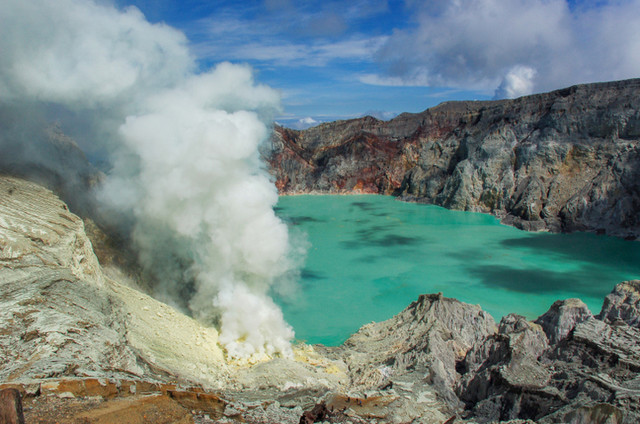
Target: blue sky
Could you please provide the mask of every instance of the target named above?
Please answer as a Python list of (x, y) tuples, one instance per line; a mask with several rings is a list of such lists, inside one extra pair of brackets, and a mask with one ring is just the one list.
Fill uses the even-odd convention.
[(118, 7), (136, 6), (153, 23), (163, 22), (184, 32), (201, 68), (206, 69), (221, 61), (250, 64), (255, 71), (257, 80), (281, 91), (283, 111), (278, 121), (293, 126), (320, 121), (372, 114), (384, 118), (404, 111), (418, 112), (447, 100), (465, 100), (515, 97), (580, 83), (640, 77), (640, 0), (584, 1), (548, 0), (453, 0), (427, 1), (405, 0), (334, 1), (252, 0), (248, 1), (162, 0), (118, 0)]

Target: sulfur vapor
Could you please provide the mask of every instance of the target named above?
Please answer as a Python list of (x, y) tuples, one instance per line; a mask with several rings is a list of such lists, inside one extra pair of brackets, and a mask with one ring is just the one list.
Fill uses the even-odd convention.
[[(270, 120), (279, 107), (279, 93), (255, 82), (250, 67), (225, 63), (200, 73), (183, 34), (163, 24), (150, 24), (136, 8), (121, 9), (88, 0), (28, 0), (5, 0), (0, 7), (0, 118), (19, 117), (0, 140), (3, 155), (27, 150), (35, 138), (27, 136), (36, 115), (38, 125), (54, 123), (59, 130), (77, 140), (89, 156), (103, 156), (109, 166), (97, 196), (105, 207), (122, 218), (139, 255), (139, 260), (153, 280), (155, 295), (189, 310), (197, 319), (220, 326), (220, 340), (230, 357), (239, 358), (290, 355), (293, 332), (270, 297), (273, 288), (287, 281), (294, 272), (288, 228), (273, 213), (278, 194), (259, 160), (258, 146), (268, 136)], [(48, 161), (44, 155), (39, 160), (40, 165)]]

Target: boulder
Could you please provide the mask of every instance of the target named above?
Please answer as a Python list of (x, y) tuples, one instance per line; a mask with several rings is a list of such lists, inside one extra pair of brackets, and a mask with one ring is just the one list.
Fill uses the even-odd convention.
[(482, 343), (470, 350), (460, 368), (464, 373), (458, 388), (459, 395), (473, 415), (482, 422), (506, 420), (520, 418), (533, 418), (530, 414), (530, 409), (537, 403), (558, 403), (557, 394), (548, 389), (551, 373), (547, 366), (539, 362), (539, 358), (548, 347), (548, 341), (540, 325), (526, 321), (521, 315), (509, 314), (501, 320), (499, 333), (489, 337)]
[(640, 328), (640, 280), (633, 280), (618, 284), (610, 294), (605, 298), (602, 309), (598, 318), (606, 322), (614, 324), (622, 322), (635, 327)]
[(567, 338), (576, 325), (592, 317), (592, 314), (586, 305), (579, 299), (569, 299), (565, 300), (559, 300), (553, 303), (549, 310), (538, 318), (535, 322), (540, 325), (546, 334), (551, 344), (555, 344)]
[(466, 304), (454, 299), (446, 298), (439, 294), (421, 296), (401, 313), (386, 321), (366, 325), (346, 341), (338, 353), (348, 365), (353, 385), (361, 390), (391, 388), (398, 393), (404, 393), (410, 396), (428, 398), (434, 391), (451, 409), (456, 409), (461, 405), (453, 389), (460, 377), (456, 367), (457, 362), (462, 361), (469, 350), (497, 331), (493, 318), (478, 306)]

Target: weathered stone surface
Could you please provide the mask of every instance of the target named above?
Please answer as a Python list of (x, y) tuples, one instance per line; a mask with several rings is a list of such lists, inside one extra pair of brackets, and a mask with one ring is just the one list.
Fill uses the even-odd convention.
[(20, 378), (43, 378), (66, 375), (90, 376), (97, 375), (104, 376), (105, 372), (120, 376), (143, 375), (145, 371), (124, 336), (124, 323), (117, 313), (118, 308), (108, 294), (105, 280), (88, 240), (84, 234), (82, 221), (49, 191), (37, 185), (16, 179), (3, 177), (0, 183), (0, 290), (0, 381), (10, 381)]
[(640, 235), (640, 79), (583, 85), (517, 99), (486, 102), (448, 102), (417, 114), (402, 114), (387, 123), (370, 117), (327, 123), (302, 131), (276, 127), (270, 144), (264, 148), (263, 154), (269, 163), (279, 189), (284, 194), (314, 192), (340, 193), (361, 192), (399, 195), (409, 200), (433, 203), (453, 209), (494, 213), (506, 223), (528, 230), (572, 231), (587, 230), (634, 238)]
[[(26, 400), (28, 422), (109, 422), (109, 414), (121, 414), (122, 422), (175, 422), (188, 418), (185, 422), (193, 422), (192, 416), (207, 415), (211, 420), (222, 417), (226, 402), (218, 396), (195, 387), (178, 387), (174, 384), (165, 384), (152, 381), (81, 378), (67, 378), (63, 379), (47, 379), (38, 383), (19, 384), (0, 384), (0, 392), (11, 391), (21, 394)], [(169, 415), (165, 418), (159, 417), (164, 413)], [(38, 387), (33, 389), (34, 384)]]
[(521, 316), (510, 314), (501, 320), (499, 333), (491, 336), (473, 348), (466, 356), (460, 370), (463, 374), (458, 390), (460, 398), (481, 422), (499, 421), (520, 418), (535, 418), (526, 414), (534, 398), (554, 398), (558, 395), (548, 388), (551, 372), (537, 360), (548, 347), (547, 339), (541, 327), (537, 324), (528, 322)]
[(592, 317), (592, 314), (586, 305), (580, 299), (568, 299), (556, 301), (547, 312), (538, 318), (535, 322), (542, 326), (551, 344), (555, 344), (566, 338), (576, 325)]
[(14, 388), (8, 388), (4, 389), (0, 389), (0, 423), (5, 424), (24, 424), (25, 422), (22, 405), (22, 400), (20, 391)]
[(88, 423), (97, 424), (125, 423), (136, 424), (156, 423), (161, 424), (188, 424), (196, 422), (190, 410), (189, 410), (167, 395), (158, 394), (140, 395), (123, 398), (105, 400), (92, 398), (68, 399), (53, 397), (38, 397), (30, 402), (25, 417), (28, 423), (52, 423), (56, 422), (74, 424)]
[[(372, 389), (404, 396), (414, 400), (415, 413), (421, 414), (419, 406), (442, 409), (446, 414), (459, 407), (460, 403), (453, 390), (460, 377), (456, 369), (456, 362), (462, 360), (470, 349), (497, 330), (494, 320), (477, 306), (464, 304), (454, 299), (444, 298), (441, 294), (421, 296), (406, 309), (394, 317), (384, 322), (367, 324), (345, 342), (338, 353), (348, 365), (352, 381), (352, 387), (362, 390)], [(449, 407), (439, 404), (438, 400), (443, 400)]]
[(634, 280), (618, 284), (612, 292), (605, 298), (603, 306), (598, 318), (606, 322), (611, 323), (623, 322), (629, 325), (640, 328), (640, 280)]
[[(640, 331), (635, 327), (602, 321), (590, 315), (582, 302), (571, 299), (554, 303), (550, 310), (537, 320), (544, 328), (535, 323), (528, 323), (522, 317), (506, 316), (501, 323), (499, 334), (491, 336), (468, 353), (463, 366), (458, 368), (465, 373), (458, 388), (459, 397), (465, 401), (469, 416), (480, 423), (511, 419), (532, 419), (541, 423), (573, 422), (578, 423), (635, 423), (640, 419), (640, 352), (637, 347)], [(612, 293), (624, 293), (627, 283), (620, 283)], [(608, 311), (616, 316), (618, 304), (611, 301)]]
[(327, 421), (326, 419), (333, 413), (326, 406), (324, 403), (319, 403), (313, 407), (310, 411), (305, 411), (300, 419), (300, 424), (314, 424), (312, 423)]
[(14, 178), (0, 176), (0, 330), (0, 381), (51, 378), (66, 376), (129, 379), (134, 376), (163, 382), (171, 374), (211, 385), (218, 384), (226, 372), (221, 349), (217, 344), (217, 330), (205, 328), (191, 319), (139, 292), (119, 284), (104, 275), (85, 233), (82, 220), (68, 211), (68, 207), (48, 190), (38, 185)]
[[(640, 421), (640, 387), (639, 383), (640, 363), (640, 353), (637, 348), (640, 331), (634, 327), (611, 325), (591, 317), (576, 326), (571, 336), (558, 344), (544, 354), (541, 360), (553, 370), (551, 384), (563, 394), (564, 406), (558, 410), (557, 415), (584, 416), (583, 411), (610, 411), (612, 422), (631, 423)], [(551, 417), (545, 422), (556, 422)], [(605, 422), (595, 420), (586, 422)]]
[(624, 413), (619, 409), (607, 403), (597, 404), (591, 406), (584, 406), (568, 411), (562, 410), (541, 421), (541, 423), (558, 423), (558, 422), (570, 424), (618, 424), (624, 422)]

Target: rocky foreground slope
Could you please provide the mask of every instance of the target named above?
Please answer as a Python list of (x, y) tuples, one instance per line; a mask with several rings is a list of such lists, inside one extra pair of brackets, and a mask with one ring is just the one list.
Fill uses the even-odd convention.
[(365, 325), (340, 347), (296, 345), (293, 359), (277, 358), (255, 364), (228, 361), (217, 342), (217, 332), (132, 288), (127, 281), (112, 278), (126, 273), (108, 272), (98, 262), (81, 221), (49, 190), (16, 178), (0, 176), (0, 418), (7, 418), (11, 395), (21, 396), (24, 415), (28, 423), (143, 423), (231, 423), (392, 422), (396, 423), (515, 422), (632, 423), (640, 422), (640, 281), (620, 283), (606, 299), (601, 313), (595, 317), (577, 298), (557, 302), (534, 323), (516, 315), (506, 315), (498, 325), (481, 308), (437, 295), (424, 295), (391, 320)]
[(453, 209), (493, 213), (506, 223), (530, 230), (572, 231), (583, 230), (602, 232), (622, 237), (637, 238), (640, 233), (640, 79), (583, 85), (512, 100), (466, 102), (447, 102), (418, 114), (403, 114), (388, 122), (369, 117), (328, 123), (302, 131), (277, 127), (264, 153), (281, 193), (371, 193), (392, 194)]

